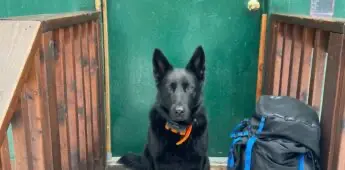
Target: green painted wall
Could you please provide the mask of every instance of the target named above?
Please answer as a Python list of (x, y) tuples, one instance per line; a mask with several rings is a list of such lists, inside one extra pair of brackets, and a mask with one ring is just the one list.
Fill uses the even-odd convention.
[(195, 47), (200, 44), (204, 47), (207, 57), (207, 79), (205, 93), (206, 105), (209, 113), (210, 133), (210, 143), (209, 150), (210, 156), (227, 156), (228, 148), (230, 141), (228, 135), (233, 126), (242, 119), (253, 113), (255, 97), (258, 45), (259, 37), (260, 12), (249, 12), (246, 7), (247, 1), (223, 0), (173, 0), (169, 1), (155, 0), (112, 0), (108, 1), (110, 56), (110, 78), (112, 149), (113, 156), (118, 156), (129, 151), (136, 152), (141, 152), (146, 140), (149, 107), (153, 104), (155, 95), (155, 87), (152, 75), (152, 68), (151, 64), (153, 49), (157, 47), (162, 49), (174, 65), (184, 67), (190, 58)]
[[(268, 0), (268, 4), (269, 12), (272, 13), (281, 13), (294, 14), (309, 15), (310, 9), (310, 4), (311, 0)], [(345, 0), (335, 0), (334, 11), (334, 17), (344, 18), (345, 16)]]
[(276, 12), (280, 13), (299, 14), (309, 15), (310, 3), (311, 0), (268, 0), (268, 8), (270, 13), (276, 13)]
[(18, 16), (23, 15), (28, 15), (46, 13), (53, 13), (68, 12), (86, 10), (94, 10), (94, 0), (0, 0), (0, 4), (1, 8), (0, 13), (0, 17)]

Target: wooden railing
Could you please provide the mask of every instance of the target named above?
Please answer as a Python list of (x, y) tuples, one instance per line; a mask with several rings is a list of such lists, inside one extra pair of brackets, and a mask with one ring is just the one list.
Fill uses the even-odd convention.
[[(104, 100), (103, 96), (104, 88), (103, 57), (100, 46), (100, 35), (99, 14), (95, 12), (79, 12), (66, 14), (29, 16), (9, 18), (0, 20), (0, 56), (5, 59), (0, 62), (0, 114), (1, 118), (0, 131), (0, 146), (1, 169), (6, 170), (14, 169), (21, 170), (44, 170), (93, 169), (105, 169), (105, 149)], [(12, 128), (15, 159), (10, 161), (7, 133), (10, 124)]]
[(345, 20), (313, 18), (311, 17), (276, 14), (271, 14), (270, 39), (268, 43), (268, 48), (265, 61), (264, 94), (283, 95), (292, 96), (297, 98), (314, 107), (320, 113), (322, 130), (321, 139), (321, 156), (322, 166), (324, 170), (341, 170), (345, 169), (345, 132), (344, 128), (345, 112), (345, 38)]

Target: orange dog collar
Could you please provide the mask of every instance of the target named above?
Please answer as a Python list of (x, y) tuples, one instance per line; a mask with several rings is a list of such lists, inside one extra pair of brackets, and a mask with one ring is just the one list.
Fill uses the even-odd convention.
[(182, 137), (176, 144), (176, 145), (180, 145), (184, 143), (189, 137), (191, 133), (192, 129), (192, 125), (187, 126), (187, 128), (181, 130), (181, 129), (174, 128), (174, 127), (170, 125), (172, 124), (167, 123), (165, 125), (165, 129), (168, 130), (169, 130), (174, 133), (177, 134), (181, 135)]

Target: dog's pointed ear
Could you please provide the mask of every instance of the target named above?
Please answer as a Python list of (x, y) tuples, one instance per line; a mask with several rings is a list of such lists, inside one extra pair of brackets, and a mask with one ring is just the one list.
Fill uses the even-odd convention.
[(161, 50), (157, 49), (155, 49), (153, 54), (153, 58), (152, 63), (153, 61), (153, 71), (154, 77), (156, 81), (157, 82), (161, 81), (168, 71), (172, 70), (173, 68), (172, 66), (167, 59)]
[(205, 78), (205, 54), (203, 49), (202, 46), (198, 46), (195, 50), (193, 55), (186, 67), (187, 70), (195, 74), (196, 77), (201, 81), (203, 81)]

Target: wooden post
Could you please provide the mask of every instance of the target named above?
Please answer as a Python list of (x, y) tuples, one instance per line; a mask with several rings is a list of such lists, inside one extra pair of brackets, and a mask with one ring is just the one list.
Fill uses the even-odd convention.
[(264, 60), (265, 48), (266, 36), (267, 18), (267, 14), (262, 14), (261, 21), (261, 26), (260, 39), (260, 43), (258, 60), (258, 64), (257, 81), (256, 96), (256, 100), (257, 102), (262, 93), (263, 74)]

